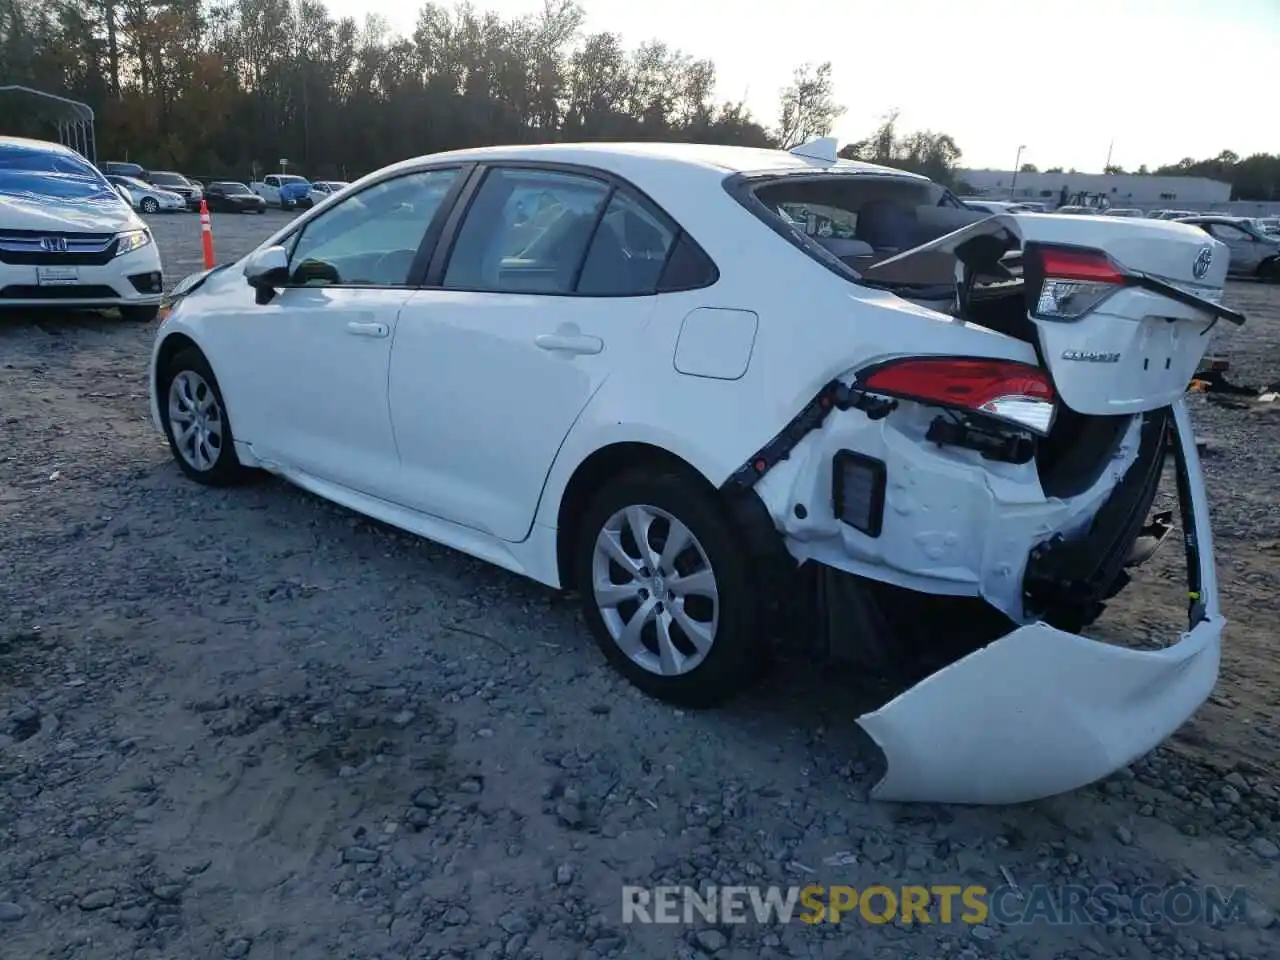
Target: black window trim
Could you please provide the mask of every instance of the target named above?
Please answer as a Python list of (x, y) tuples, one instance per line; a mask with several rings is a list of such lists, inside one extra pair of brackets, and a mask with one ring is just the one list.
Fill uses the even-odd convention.
[(880, 290), (883, 286), (867, 280), (820, 244), (786, 225), (780, 218), (755, 196), (755, 190), (761, 185), (783, 181), (820, 182), (839, 176), (873, 179), (922, 182), (936, 186), (949, 193), (948, 189), (928, 178), (912, 174), (888, 172), (880, 170), (842, 169), (837, 167), (825, 172), (815, 172), (808, 170), (734, 173), (724, 179), (723, 187), (734, 200), (759, 219), (775, 233), (814, 261), (845, 281)]
[[(344, 198), (343, 202), (384, 184), (408, 177), (429, 173), (452, 171), (458, 172), (427, 227), (421, 240), (404, 284), (341, 283), (318, 286), (288, 283), (281, 286), (281, 290), (292, 289), (416, 290), (423, 286), (426, 273), (448, 220), (459, 198), (475, 174), (476, 163), (457, 161), (421, 167), (380, 178)], [(278, 244), (285, 249), (291, 263), (297, 243), (307, 227), (331, 211), (327, 209), (317, 217), (309, 217), (279, 239)]]
[[(520, 158), (506, 158), (479, 162), (450, 213), (422, 284), (422, 288), (444, 290), (443, 278), (466, 217), (482, 184), (491, 170), (507, 169), (569, 174), (602, 182), (609, 190), (597, 216), (597, 220), (574, 273), (574, 289), (568, 292), (530, 291), (501, 291), (484, 288), (446, 288), (451, 292), (466, 292), (518, 296), (570, 297), (584, 299), (631, 299), (704, 289), (712, 286), (721, 279), (718, 266), (696, 239), (670, 214), (641, 188), (623, 176), (591, 165)], [(691, 242), (710, 268), (709, 280), (700, 284), (663, 289), (660, 284), (652, 291), (645, 293), (578, 293), (577, 288), (600, 223), (614, 197), (620, 190), (629, 193), (671, 232), (672, 239), (659, 274), (660, 279), (683, 238)]]

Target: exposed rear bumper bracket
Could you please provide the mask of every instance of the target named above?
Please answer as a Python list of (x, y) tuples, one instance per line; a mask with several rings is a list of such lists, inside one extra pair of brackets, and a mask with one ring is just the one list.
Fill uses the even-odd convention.
[(1085, 537), (1068, 541), (1059, 535), (1039, 545), (1030, 553), (1023, 584), (1025, 612), (1074, 633), (1101, 615), (1105, 601), (1116, 595), (1129, 581), (1125, 570), (1143, 533), (1156, 527), (1144, 525), (1160, 481), (1169, 442), (1169, 409), (1163, 409), (1144, 414), (1138, 456), (1094, 519)]
[(723, 485), (727, 488), (751, 489), (766, 473), (780, 462), (785, 461), (804, 438), (821, 427), (832, 410), (860, 409), (872, 420), (884, 417), (897, 406), (897, 401), (874, 396), (846, 385), (838, 380), (833, 380), (824, 387), (776, 436), (735, 471)]

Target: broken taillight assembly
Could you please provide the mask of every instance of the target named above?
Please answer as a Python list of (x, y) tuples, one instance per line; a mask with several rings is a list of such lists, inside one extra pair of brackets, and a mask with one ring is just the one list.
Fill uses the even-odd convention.
[(1048, 374), (1039, 367), (1014, 361), (974, 358), (936, 356), (904, 358), (888, 361), (862, 371), (857, 375), (857, 387), (862, 391), (955, 410), (1002, 422), (1043, 436), (1048, 434), (1053, 424), (1057, 395)]
[(1128, 283), (1130, 278), (1105, 252), (1096, 249), (1029, 243), (1023, 252), (1023, 275), (1029, 312), (1037, 318), (1070, 323), (1083, 317)]

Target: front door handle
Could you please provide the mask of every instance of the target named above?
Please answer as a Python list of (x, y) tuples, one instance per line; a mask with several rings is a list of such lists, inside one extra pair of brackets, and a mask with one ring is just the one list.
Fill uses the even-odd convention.
[(599, 354), (603, 348), (603, 340), (593, 336), (577, 334), (542, 334), (535, 337), (535, 345), (541, 349), (553, 352), (557, 352), (582, 355), (590, 355)]
[(389, 328), (387, 324), (376, 322), (366, 322), (352, 321), (347, 323), (347, 331), (354, 335), (381, 338), (388, 336), (389, 332)]

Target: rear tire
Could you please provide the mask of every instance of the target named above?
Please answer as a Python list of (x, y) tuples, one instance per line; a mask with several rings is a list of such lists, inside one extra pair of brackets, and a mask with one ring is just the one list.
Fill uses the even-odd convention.
[[(695, 481), (677, 473), (639, 470), (621, 475), (604, 486), (586, 509), (573, 555), (575, 578), (588, 626), (606, 659), (637, 688), (662, 701), (689, 707), (715, 706), (743, 690), (758, 674), (766, 661), (762, 613), (745, 544), (721, 504)], [(665, 550), (674, 535), (685, 546), (670, 553)], [(638, 529), (648, 542), (642, 547), (633, 531)]]
[(236, 455), (231, 425), (216, 378), (204, 355), (196, 349), (189, 348), (180, 351), (170, 360), (161, 374), (158, 402), (162, 422), (172, 455), (185, 475), (203, 485), (218, 487), (231, 486), (245, 481), (251, 472), (240, 463)]
[(119, 308), (123, 320), (140, 324), (151, 323), (157, 319), (160, 307), (155, 305), (147, 306), (124, 306)]
[(140, 204), (141, 213), (150, 214), (155, 214), (159, 209), (159, 204), (153, 197), (144, 197)]
[(1261, 281), (1272, 283), (1280, 283), (1280, 257), (1261, 264), (1258, 270), (1258, 276)]

